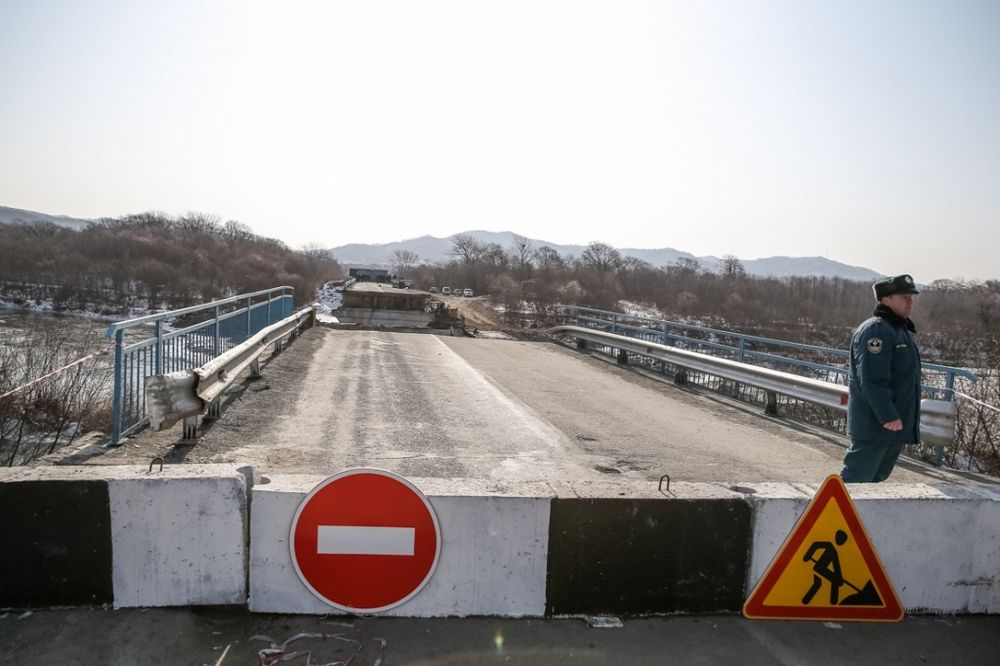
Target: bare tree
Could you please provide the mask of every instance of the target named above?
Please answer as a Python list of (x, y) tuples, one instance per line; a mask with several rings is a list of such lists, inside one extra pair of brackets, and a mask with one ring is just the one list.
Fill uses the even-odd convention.
[(746, 271), (744, 266), (739, 258), (732, 254), (726, 254), (721, 259), (720, 272), (726, 279), (740, 279), (746, 277)]
[(393, 251), (390, 262), (393, 272), (398, 276), (407, 277), (411, 277), (415, 267), (419, 262), (420, 257), (414, 251), (398, 249)]
[(510, 254), (517, 279), (522, 281), (527, 279), (531, 276), (532, 268), (532, 260), (534, 253), (530, 241), (525, 237), (518, 235), (514, 235), (512, 249)]
[(470, 235), (466, 234), (459, 234), (452, 237), (452, 247), (448, 253), (461, 263), (468, 265), (476, 262), (482, 254), (483, 246), (477, 239)]
[(583, 265), (598, 272), (600, 275), (606, 275), (615, 271), (621, 265), (622, 259), (620, 252), (611, 246), (604, 243), (596, 242), (592, 242), (588, 246), (581, 254), (580, 259)]

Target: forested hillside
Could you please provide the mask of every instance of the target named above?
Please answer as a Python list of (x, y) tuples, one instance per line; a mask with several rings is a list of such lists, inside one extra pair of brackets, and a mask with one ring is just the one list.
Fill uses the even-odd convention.
[[(580, 304), (612, 310), (620, 309), (620, 300), (645, 305), (669, 319), (692, 320), (727, 329), (842, 348), (846, 347), (853, 327), (870, 314), (875, 304), (870, 284), (835, 278), (797, 277), (779, 279), (749, 276), (736, 256), (723, 257), (720, 270), (708, 271), (690, 259), (659, 267), (622, 254), (608, 245), (593, 242), (578, 257), (562, 255), (549, 247), (533, 247), (527, 239), (517, 239), (512, 247), (480, 242), (468, 235), (454, 238), (450, 262), (423, 264), (415, 253), (396, 252), (392, 267), (397, 274), (415, 279), (419, 286), (469, 287), (478, 293), (490, 292), (495, 303), (503, 306), (516, 326), (517, 318), (543, 318), (555, 303)], [(923, 287), (913, 314), (930, 358), (951, 365), (979, 365), (1000, 357), (1000, 281), (968, 282), (940, 280)], [(919, 266), (912, 270), (919, 281)]]
[(103, 220), (78, 231), (46, 222), (0, 225), (0, 299), (24, 306), (51, 300), (54, 309), (84, 310), (106, 314), (122, 314), (134, 309), (178, 308), (227, 296), (283, 285), (294, 286), (297, 303), (310, 302), (317, 286), (341, 276), (340, 266), (327, 251), (319, 248), (291, 249), (280, 241), (255, 235), (249, 227), (234, 221), (223, 223), (209, 216), (194, 214), (173, 218), (156, 212)]

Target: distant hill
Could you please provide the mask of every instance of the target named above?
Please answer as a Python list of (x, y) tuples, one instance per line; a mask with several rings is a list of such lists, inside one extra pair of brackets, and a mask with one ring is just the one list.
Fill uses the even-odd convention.
[[(424, 262), (448, 261), (453, 236), (442, 238), (426, 235), (417, 238), (384, 244), (351, 244), (330, 248), (338, 261), (345, 266), (389, 266), (394, 250), (414, 251)], [(882, 275), (868, 268), (849, 265), (822, 257), (775, 257), (741, 261), (748, 274), (758, 276), (789, 277), (797, 276), (816, 277), (835, 277), (858, 281), (873, 281)], [(690, 253), (670, 248), (647, 249), (637, 248), (617, 248), (622, 255), (644, 260), (657, 267), (675, 263), (681, 259), (696, 260), (705, 270), (716, 271), (722, 262), (716, 256), (696, 256)], [(515, 234), (511, 232), (493, 232), (477, 230), (464, 233), (482, 242), (497, 243), (506, 249), (513, 247)], [(565, 256), (570, 255), (577, 257), (587, 248), (582, 245), (563, 245), (538, 239), (529, 239), (533, 248), (548, 246)]]
[(93, 220), (76, 218), (60, 215), (53, 215), (15, 208), (0, 206), (0, 224), (11, 224), (21, 222), (25, 223), (48, 222), (61, 226), (80, 230), (95, 221)]
[[(407, 250), (415, 253), (424, 261), (433, 262), (448, 261), (453, 236), (442, 238), (426, 235), (406, 240), (384, 244), (350, 244), (331, 248), (335, 256), (343, 266), (389, 266), (394, 250)], [(795, 276), (816, 277), (831, 277), (870, 282), (882, 276), (869, 268), (849, 265), (822, 257), (775, 257), (741, 261), (748, 274), (758, 276), (789, 277)], [(622, 255), (643, 260), (657, 267), (675, 263), (681, 259), (695, 260), (705, 269), (711, 271), (719, 270), (720, 258), (712, 256), (698, 256), (671, 248), (646, 249), (640, 248), (618, 248)], [(79, 230), (96, 220), (49, 214), (9, 207), (0, 206), (0, 224), (46, 222)], [(514, 232), (493, 232), (476, 230), (465, 232), (481, 242), (497, 243), (508, 250), (514, 245)], [(564, 245), (539, 239), (529, 239), (533, 248), (548, 246), (565, 256), (578, 257), (587, 247), (583, 245)]]

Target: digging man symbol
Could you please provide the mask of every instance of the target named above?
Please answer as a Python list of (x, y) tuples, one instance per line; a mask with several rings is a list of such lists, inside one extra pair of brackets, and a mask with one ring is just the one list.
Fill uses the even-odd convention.
[[(803, 557), (803, 561), (813, 562), (813, 583), (802, 599), (803, 605), (808, 605), (812, 600), (821, 587), (824, 579), (830, 583), (830, 605), (837, 605), (839, 598), (840, 589), (845, 583), (842, 573), (838, 552), (834, 544), (824, 541), (813, 542)], [(837, 546), (842, 546), (847, 540), (847, 534), (842, 530), (836, 530), (835, 539)], [(817, 560), (812, 557), (819, 551), (820, 553)]]
[[(813, 583), (803, 597), (802, 604), (809, 605), (821, 588), (824, 580), (830, 584), (830, 605), (882, 605), (881, 598), (870, 580), (862, 587), (858, 587), (847, 580), (842, 573), (839, 548), (848, 542), (848, 534), (842, 530), (837, 530), (834, 536), (834, 543), (827, 541), (815, 541), (808, 548), (802, 559), (813, 564)], [(840, 588), (846, 584), (855, 593), (840, 601)]]

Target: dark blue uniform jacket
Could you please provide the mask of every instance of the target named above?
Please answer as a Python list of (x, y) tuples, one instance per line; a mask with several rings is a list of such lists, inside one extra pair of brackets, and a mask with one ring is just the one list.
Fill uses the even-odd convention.
[[(921, 390), (921, 366), (919, 353), (911, 333), (915, 332), (912, 322), (897, 315), (888, 307), (880, 304), (872, 317), (863, 322), (855, 331), (852, 339), (849, 369), (848, 435), (854, 440), (875, 443), (918, 443)], [(895, 432), (885, 429), (882, 424), (902, 419), (903, 429)]]

